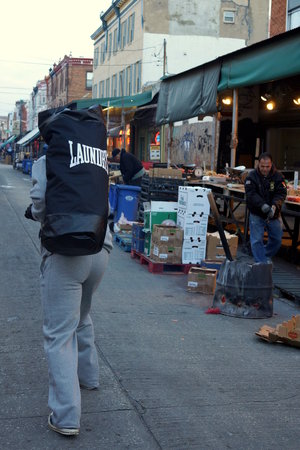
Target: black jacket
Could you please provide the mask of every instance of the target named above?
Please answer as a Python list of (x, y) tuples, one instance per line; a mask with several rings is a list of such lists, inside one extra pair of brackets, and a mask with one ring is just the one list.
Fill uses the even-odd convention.
[(283, 175), (275, 169), (274, 164), (268, 176), (264, 177), (260, 172), (258, 168), (251, 171), (245, 181), (245, 188), (247, 205), (251, 213), (266, 219), (267, 215), (262, 212), (261, 208), (263, 204), (274, 205), (276, 206), (276, 211), (274, 217), (274, 219), (279, 217), (282, 204), (286, 197), (287, 193), (286, 184)]
[(122, 174), (124, 182), (126, 183), (130, 182), (134, 175), (138, 173), (139, 171), (143, 169), (143, 165), (142, 164), (133, 154), (129, 153), (122, 149), (121, 151), (120, 158), (120, 170)]

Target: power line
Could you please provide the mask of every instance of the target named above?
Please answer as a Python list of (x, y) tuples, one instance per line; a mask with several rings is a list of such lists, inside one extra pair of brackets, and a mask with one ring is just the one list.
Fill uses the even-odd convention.
[(53, 64), (51, 63), (41, 63), (28, 61), (24, 61), (8, 60), (2, 60), (1, 58), (0, 62), (11, 63), (24, 64), (41, 65), (50, 66)]

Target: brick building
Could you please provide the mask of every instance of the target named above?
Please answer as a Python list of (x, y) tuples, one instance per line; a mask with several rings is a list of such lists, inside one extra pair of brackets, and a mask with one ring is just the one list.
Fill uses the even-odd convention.
[(270, 38), (276, 35), (292, 29), (296, 28), (300, 26), (300, 0), (272, 0), (271, 6), (270, 17), (270, 22), (269, 26), (270, 30)]
[(87, 58), (75, 58), (65, 55), (62, 61), (58, 64), (54, 64), (52, 69), (49, 72), (49, 76), (46, 77), (47, 83), (47, 102), (48, 108), (52, 108), (62, 106), (67, 104), (74, 100), (85, 98), (92, 98), (93, 66), (93, 59)]

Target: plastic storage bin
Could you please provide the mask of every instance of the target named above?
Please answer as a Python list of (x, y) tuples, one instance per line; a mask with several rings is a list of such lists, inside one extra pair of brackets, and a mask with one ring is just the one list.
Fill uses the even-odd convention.
[(110, 212), (113, 213), (115, 212), (117, 204), (117, 185), (115, 184), (110, 184), (109, 191), (109, 196)]
[(138, 186), (124, 185), (116, 185), (117, 193), (117, 197), (116, 212), (114, 222), (118, 222), (119, 219), (123, 213), (125, 217), (128, 221), (136, 221), (137, 218), (139, 194), (142, 188)]

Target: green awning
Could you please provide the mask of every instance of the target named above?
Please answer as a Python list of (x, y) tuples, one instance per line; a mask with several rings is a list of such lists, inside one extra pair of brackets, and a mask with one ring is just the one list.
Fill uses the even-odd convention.
[(218, 92), (227, 89), (260, 84), (275, 80), (294, 76), (300, 73), (300, 35), (299, 31), (288, 32), (271, 39), (263, 41), (223, 57), (223, 61), (221, 69), (221, 77), (218, 86)]
[(0, 145), (0, 149), (4, 148), (7, 144), (11, 143), (15, 140), (17, 136), (15, 135), (10, 136), (5, 142), (4, 142)]
[(101, 106), (106, 107), (128, 108), (141, 106), (151, 102), (154, 95), (151, 90), (138, 94), (129, 96), (100, 98), (90, 99), (74, 100), (69, 106), (75, 105), (78, 110), (84, 108), (88, 108), (94, 105), (100, 104)]

